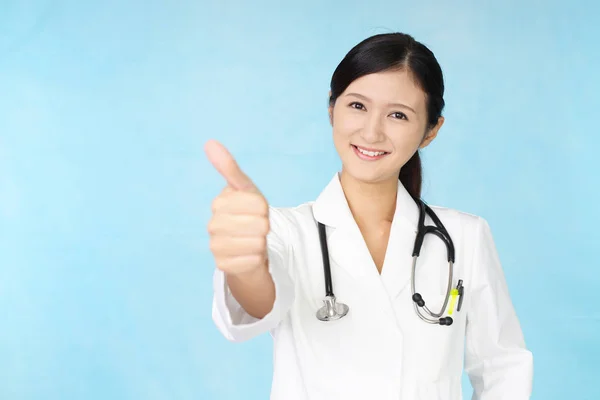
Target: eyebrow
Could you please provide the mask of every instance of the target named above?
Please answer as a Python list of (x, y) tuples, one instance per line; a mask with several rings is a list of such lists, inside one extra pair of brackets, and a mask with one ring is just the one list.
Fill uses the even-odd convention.
[[(404, 108), (409, 110), (416, 114), (415, 110), (409, 106), (401, 103), (389, 103), (388, 106), (393, 106), (401, 108)], [(369, 102), (371, 101), (369, 98), (363, 95), (356, 93), (349, 93), (345, 95), (348, 96), (354, 96)]]

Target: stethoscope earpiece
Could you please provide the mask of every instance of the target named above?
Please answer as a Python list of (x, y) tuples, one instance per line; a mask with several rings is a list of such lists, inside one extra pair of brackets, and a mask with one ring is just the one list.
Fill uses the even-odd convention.
[(412, 297), (413, 301), (420, 307), (423, 307), (425, 304), (424, 300), (423, 300), (421, 295), (418, 293), (414, 293)]
[[(426, 322), (434, 323), (435, 324), (436, 323), (443, 326), (448, 326), (452, 325), (453, 321), (454, 320), (450, 317), (444, 317), (440, 318), (437, 320), (433, 319), (429, 320), (426, 319), (421, 315), (419, 310), (417, 310), (417, 312), (422, 319), (426, 320)], [(418, 307), (422, 308), (425, 306), (425, 302), (422, 298), (421, 294), (419, 293), (415, 293), (411, 296), (413, 301)]]

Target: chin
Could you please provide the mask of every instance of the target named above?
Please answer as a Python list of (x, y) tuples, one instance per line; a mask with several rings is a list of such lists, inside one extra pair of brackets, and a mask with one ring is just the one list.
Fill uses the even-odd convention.
[(374, 169), (357, 166), (353, 166), (355, 167), (344, 168), (343, 173), (347, 175), (353, 179), (359, 182), (372, 184), (376, 183), (380, 183), (398, 179), (399, 172), (395, 173), (388, 171), (378, 171)]

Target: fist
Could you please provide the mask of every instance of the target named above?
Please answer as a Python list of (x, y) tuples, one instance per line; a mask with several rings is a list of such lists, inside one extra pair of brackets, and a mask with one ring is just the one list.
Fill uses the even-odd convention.
[(270, 229), (269, 222), (269, 209), (267, 201), (254, 184), (240, 168), (235, 160), (226, 148), (218, 142), (211, 140), (205, 144), (205, 151), (209, 160), (218, 172), (223, 176), (227, 183), (225, 188), (212, 202), (212, 216), (207, 227), (210, 240), (210, 248), (218, 268), (229, 275), (238, 275), (254, 272), (261, 268), (267, 268), (267, 235)]

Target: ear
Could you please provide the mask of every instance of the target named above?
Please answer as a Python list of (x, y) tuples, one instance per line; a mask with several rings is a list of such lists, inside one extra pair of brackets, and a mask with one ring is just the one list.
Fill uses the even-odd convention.
[(419, 149), (421, 149), (427, 147), (436, 137), (445, 120), (444, 117), (440, 116), (436, 125), (427, 132), (422, 142), (419, 147)]
[(331, 89), (328, 94), (328, 112), (330, 124), (333, 125), (333, 106), (330, 102), (331, 96)]

